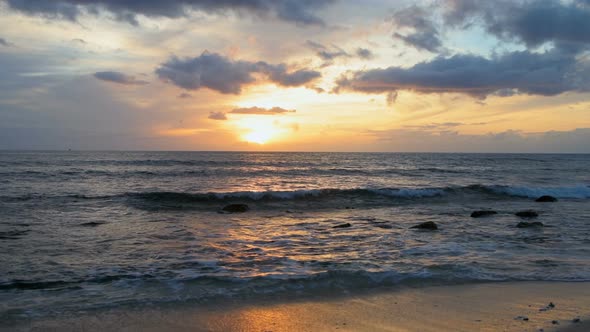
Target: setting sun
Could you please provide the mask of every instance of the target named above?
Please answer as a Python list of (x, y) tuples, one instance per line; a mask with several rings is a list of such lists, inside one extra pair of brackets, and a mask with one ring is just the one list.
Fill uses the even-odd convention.
[(272, 137), (272, 133), (265, 131), (253, 131), (243, 136), (243, 139), (248, 142), (260, 144), (264, 144), (269, 141)]
[(265, 144), (284, 133), (284, 129), (281, 128), (279, 122), (275, 120), (257, 117), (248, 118), (240, 119), (239, 125), (241, 129), (238, 129), (242, 132), (241, 139), (247, 142), (259, 144)]

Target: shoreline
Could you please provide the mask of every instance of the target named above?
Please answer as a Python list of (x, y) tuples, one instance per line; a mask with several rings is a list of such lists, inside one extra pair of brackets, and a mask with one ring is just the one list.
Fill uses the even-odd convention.
[[(0, 331), (142, 331), (357, 331), (512, 331), (577, 332), (590, 330), (590, 282), (528, 282), (523, 281), (471, 284), (448, 286), (403, 287), (373, 290), (359, 294), (339, 295), (332, 297), (264, 301), (258, 300), (239, 300), (216, 303), (212, 305), (180, 305), (176, 307), (154, 307), (138, 309), (120, 308), (81, 314), (75, 317), (35, 320), (9, 327), (0, 327)], [(575, 318), (580, 318), (580, 323), (571, 322)]]

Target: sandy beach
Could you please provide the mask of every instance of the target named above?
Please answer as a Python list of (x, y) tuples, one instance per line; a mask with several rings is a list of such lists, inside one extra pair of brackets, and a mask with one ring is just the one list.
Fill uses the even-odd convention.
[(412, 288), (391, 289), (331, 298), (300, 299), (296, 301), (283, 301), (276, 299), (269, 301), (240, 301), (204, 306), (185, 306), (181, 308), (120, 309), (95, 313), (88, 313), (73, 317), (29, 322), (23, 325), (2, 328), (1, 331), (233, 331), (443, 331), (588, 331), (590, 327), (587, 317), (590, 317), (590, 283), (535, 282), (510, 282)]

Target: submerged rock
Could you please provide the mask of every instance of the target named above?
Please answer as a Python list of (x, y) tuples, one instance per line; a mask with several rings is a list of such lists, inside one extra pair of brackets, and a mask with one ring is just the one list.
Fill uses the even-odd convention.
[(222, 211), (230, 213), (241, 213), (249, 211), (250, 207), (246, 204), (229, 204), (222, 208)]
[(384, 223), (374, 223), (373, 225), (376, 227), (384, 229), (392, 229), (393, 227), (392, 225)]
[(88, 222), (80, 224), (80, 226), (90, 227), (94, 227), (105, 224), (105, 222)]
[(552, 196), (548, 195), (544, 195), (534, 200), (537, 202), (554, 202), (558, 201), (558, 199)]
[(534, 218), (538, 217), (538, 213), (534, 211), (530, 210), (526, 210), (528, 211), (521, 211), (514, 214), (517, 216), (523, 218)]
[(539, 227), (543, 227), (544, 225), (543, 223), (539, 222), (520, 222), (515, 226), (518, 228), (522, 228)]
[(348, 228), (352, 226), (350, 223), (346, 223), (344, 224), (338, 225), (331, 227), (334, 228)]
[(418, 229), (433, 230), (437, 230), (438, 228), (437, 224), (431, 221), (427, 221), (429, 222), (424, 222), (420, 224), (410, 227), (412, 229)]
[(477, 218), (486, 216), (493, 215), (497, 214), (497, 212), (492, 210), (478, 210), (480, 211), (476, 211), (472, 212), (470, 216), (473, 218)]

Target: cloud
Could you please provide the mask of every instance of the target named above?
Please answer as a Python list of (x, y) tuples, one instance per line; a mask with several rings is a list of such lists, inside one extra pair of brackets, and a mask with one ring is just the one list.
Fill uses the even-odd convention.
[(227, 120), (227, 117), (225, 113), (221, 112), (210, 112), (208, 118), (214, 120)]
[(289, 113), (293, 113), (297, 112), (294, 110), (289, 110), (278, 107), (274, 107), (269, 109), (260, 107), (252, 107), (248, 108), (238, 108), (234, 109), (228, 113), (237, 114), (243, 114), (266, 115), (273, 115)]
[(255, 83), (257, 80), (256, 73), (265, 76), (266, 80), (282, 86), (292, 87), (304, 85), (321, 76), (320, 72), (302, 69), (290, 72), (285, 64), (272, 65), (265, 62), (235, 61), (215, 53), (205, 52), (194, 58), (179, 58), (174, 56), (159, 66), (156, 70), (158, 77), (179, 87), (189, 90), (195, 90), (205, 87), (226, 94), (240, 94), (243, 86)]
[(398, 96), (398, 92), (396, 91), (392, 91), (388, 93), (386, 97), (386, 102), (388, 106), (393, 106), (397, 100)]
[(222, 112), (210, 112), (208, 118), (215, 120), (227, 120), (227, 114), (256, 115), (279, 115), (289, 113), (295, 113), (295, 110), (289, 110), (279, 107), (266, 108), (258, 107), (251, 107), (247, 108), (236, 108), (226, 113)]
[(103, 72), (96, 72), (93, 76), (100, 80), (126, 85), (144, 85), (149, 83), (146, 81), (138, 80), (133, 76), (128, 75), (121, 72), (111, 71), (105, 71)]
[(321, 73), (317, 71), (311, 70), (307, 70), (303, 69), (299, 70), (289, 73), (286, 64), (271, 65), (263, 62), (258, 62), (257, 65), (259, 68), (260, 72), (267, 74), (270, 81), (282, 86), (291, 87), (300, 86), (308, 83), (320, 77), (321, 77)]
[(406, 152), (430, 152), (434, 151), (443, 152), (508, 152), (519, 153), (526, 152), (533, 153), (537, 152), (542, 153), (552, 152), (563, 153), (590, 153), (590, 148), (587, 143), (590, 139), (590, 128), (580, 128), (569, 131), (555, 131), (532, 133), (515, 130), (509, 130), (501, 132), (479, 135), (463, 134), (444, 128), (439, 130), (415, 128), (408, 129), (400, 129), (380, 131), (372, 130), (366, 132), (365, 134), (376, 139), (371, 146), (380, 150)]
[(554, 49), (543, 53), (525, 51), (508, 53), (490, 58), (474, 55), (456, 55), (449, 57), (437, 57), (430, 61), (420, 63), (408, 68), (394, 66), (383, 69), (373, 69), (344, 74), (337, 82), (335, 93), (343, 89), (367, 93), (382, 93), (400, 90), (407, 90), (423, 93), (442, 93), (451, 92), (468, 94), (480, 98), (493, 94), (504, 96), (515, 94), (526, 94), (550, 96), (569, 91), (590, 91), (590, 64), (578, 62), (574, 54)]
[(456, 122), (446, 122), (442, 123), (433, 123), (425, 125), (408, 125), (403, 127), (405, 128), (414, 130), (429, 131), (441, 131), (445, 132), (447, 131), (451, 128), (460, 126), (464, 125), (464, 123)]
[(4, 46), (7, 47), (13, 46), (13, 44), (9, 42), (5, 39), (4, 38), (0, 38), (0, 46)]
[(188, 93), (184, 92), (178, 95), (179, 100), (180, 99), (185, 99), (192, 98), (192, 95)]
[(64, 19), (74, 21), (82, 14), (96, 15), (105, 12), (112, 14), (117, 19), (137, 25), (137, 16), (160, 17), (175, 18), (188, 16), (191, 11), (197, 11), (211, 13), (224, 13), (228, 12), (247, 13), (260, 17), (270, 16), (287, 22), (291, 22), (300, 25), (325, 25), (324, 21), (316, 15), (317, 11), (336, 1), (334, 0), (170, 0), (166, 1), (156, 0), (66, 0), (0, 0), (4, 2), (12, 9), (31, 15), (39, 15), (50, 18)]
[(371, 50), (364, 48), (357, 48), (356, 52), (355, 52), (356, 54), (359, 58), (368, 60), (373, 58), (374, 56), (374, 55)]
[(401, 40), (407, 44), (421, 50), (426, 50), (435, 53), (440, 51), (443, 49), (441, 39), (438, 30), (430, 17), (430, 11), (418, 6), (412, 6), (396, 12), (393, 17), (394, 25), (401, 30), (411, 30), (403, 34), (398, 32), (393, 33), (393, 37)]
[(495, 1), (473, 0), (447, 0), (444, 15), (444, 21), (447, 26), (453, 27), (479, 24), (483, 26), (487, 32), (500, 38), (524, 43), (527, 47), (536, 47), (548, 42), (553, 42), (559, 44), (581, 44), (587, 46), (590, 41), (590, 8), (587, 1), (580, 1), (567, 2), (556, 0), (536, 0), (523, 2), (502, 0)]
[(554, 43), (559, 48), (577, 51), (581, 48), (587, 49), (590, 42), (590, 8), (588, 0), (561, 1), (557, 0), (534, 0), (524, 1), (502, 0), (491, 1), (483, 0), (444, 0), (439, 7), (426, 7), (414, 6), (403, 9), (395, 13), (393, 17), (394, 24), (398, 29), (411, 31), (402, 33), (396, 32), (394, 36), (409, 45), (435, 53), (445, 51), (442, 42), (440, 32), (446, 29), (467, 29), (473, 26), (480, 26), (488, 33), (502, 40), (521, 43), (530, 48), (537, 47), (549, 42)]
[(373, 57), (373, 53), (369, 49), (361, 48), (357, 48), (353, 54), (350, 53), (339, 47), (335, 45), (328, 47), (320, 43), (309, 40), (306, 41), (306, 46), (311, 49), (315, 51), (317, 56), (326, 61), (329, 62), (338, 58), (350, 58), (355, 56), (361, 59), (370, 59)]
[(322, 59), (326, 61), (330, 61), (336, 58), (341, 57), (351, 57), (348, 53), (342, 49), (334, 45), (329, 48), (324, 45), (320, 43), (309, 40), (307, 40), (306, 45), (313, 50), (317, 52), (315, 53)]

